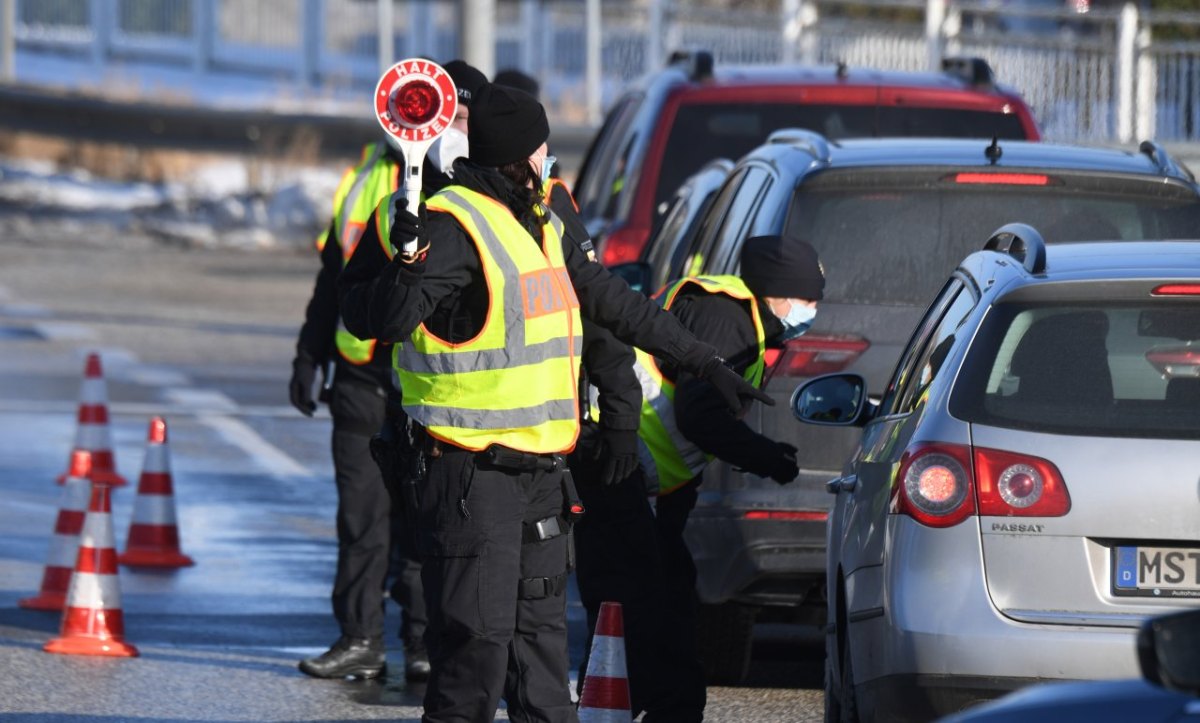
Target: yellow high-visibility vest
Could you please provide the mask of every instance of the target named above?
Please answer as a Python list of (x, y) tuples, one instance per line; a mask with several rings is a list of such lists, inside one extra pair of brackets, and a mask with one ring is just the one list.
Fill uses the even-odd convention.
[[(488, 293), (488, 308), (482, 329), (472, 339), (456, 344), (438, 337), (422, 323), (407, 340), (394, 344), (393, 367), (406, 412), (436, 438), (470, 450), (483, 450), (493, 443), (525, 452), (543, 454), (571, 451), (577, 441), (580, 423), (577, 395), (582, 338), (579, 304), (567, 271), (562, 248), (563, 223), (554, 214), (537, 207), (550, 216), (542, 231), (541, 248), (502, 203), (461, 186), (449, 186), (427, 200), (427, 210), (452, 214), (471, 239), (480, 258)], [(382, 201), (377, 212), (381, 229), (390, 227), (390, 207)]]
[[(334, 223), (341, 246), (343, 267), (348, 263), (371, 216), (381, 199), (387, 199), (401, 187), (401, 167), (388, 152), (384, 143), (372, 143), (364, 147), (359, 163), (345, 172), (334, 197)], [(342, 357), (353, 364), (361, 365), (369, 362), (374, 354), (376, 340), (362, 340), (347, 331), (340, 317), (335, 339), (337, 348)], [(318, 251), (323, 250), (328, 234), (327, 229), (317, 240)]]
[[(665, 495), (679, 488), (701, 473), (712, 458), (681, 434), (676, 423), (674, 406), (675, 384), (663, 376), (654, 357), (639, 349), (635, 349), (635, 371), (642, 386), (643, 400), (638, 432), (641, 443), (641, 458), (648, 482), (657, 486), (657, 494)], [(665, 287), (655, 297), (665, 310), (669, 310), (681, 291), (693, 284), (708, 293), (723, 294), (748, 303), (756, 334), (758, 353), (756, 360), (744, 371), (743, 378), (756, 387), (761, 386), (765, 365), (765, 334), (756, 299), (739, 277), (730, 275), (687, 277)]]

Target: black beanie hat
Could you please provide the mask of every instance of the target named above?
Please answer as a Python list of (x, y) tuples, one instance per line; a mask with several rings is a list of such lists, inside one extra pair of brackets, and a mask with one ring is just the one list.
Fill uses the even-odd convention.
[(481, 165), (498, 167), (530, 157), (549, 138), (549, 127), (545, 110), (536, 99), (522, 91), (490, 83), (484, 85), (475, 96), (468, 119), (469, 159)]
[(486, 76), (479, 70), (459, 58), (446, 63), (443, 67), (455, 84), (459, 102), (471, 107), (475, 95), (481, 87), (487, 83)]
[(824, 273), (815, 250), (810, 244), (797, 238), (772, 235), (752, 237), (745, 242), (740, 255), (741, 278), (756, 297), (794, 298), (814, 301), (822, 299), (825, 282)]
[(539, 96), (540, 87), (538, 81), (529, 75), (519, 70), (510, 68), (499, 71), (494, 77), (493, 81), (495, 84), (518, 89), (523, 91), (536, 98)]

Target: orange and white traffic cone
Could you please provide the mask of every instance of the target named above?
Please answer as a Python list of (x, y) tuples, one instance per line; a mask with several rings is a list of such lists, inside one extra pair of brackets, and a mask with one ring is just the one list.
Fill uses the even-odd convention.
[(583, 683), (578, 710), (578, 717), (581, 723), (631, 723), (632, 716), (625, 654), (622, 609), (619, 602), (602, 602), (590, 652), (586, 675)]
[(63, 609), (77, 557), (80, 539), (89, 502), (91, 483), (89, 478), (91, 462), (89, 452), (77, 449), (72, 455), (70, 468), (65, 483), (50, 545), (47, 563), (44, 569), (40, 592), (34, 597), (22, 599), (18, 603), (20, 607), (33, 609), (58, 611)]
[(45, 644), (44, 651), (61, 654), (130, 657), (139, 655), (135, 646), (124, 642), (124, 625), (111, 515), (111, 487), (105, 484), (93, 483), (76, 562), (69, 588), (62, 620), (60, 636)]
[(195, 561), (181, 552), (169, 460), (166, 421), (160, 417), (155, 417), (150, 421), (146, 450), (125, 551), (117, 560), (123, 565), (174, 568), (193, 565)]
[[(116, 486), (124, 486), (127, 481), (116, 472), (108, 419), (107, 392), (99, 355), (91, 352), (87, 357), (81, 390), (77, 421), (77, 429), (74, 449), (90, 451), (92, 459), (92, 478), (94, 482)], [(59, 484), (63, 484), (68, 474), (62, 474), (58, 479)]]

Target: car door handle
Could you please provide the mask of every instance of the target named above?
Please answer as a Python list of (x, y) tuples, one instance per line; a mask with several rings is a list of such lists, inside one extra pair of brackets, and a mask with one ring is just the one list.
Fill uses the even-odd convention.
[(832, 479), (825, 483), (826, 491), (831, 494), (836, 494), (840, 491), (851, 492), (857, 487), (857, 475), (850, 475), (845, 477)]

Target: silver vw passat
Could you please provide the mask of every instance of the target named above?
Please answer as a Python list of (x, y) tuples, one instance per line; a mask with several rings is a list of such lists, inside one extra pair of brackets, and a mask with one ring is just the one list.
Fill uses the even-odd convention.
[(797, 389), (792, 401), (797, 418), (812, 424), (862, 426), (861, 440), (840, 476), (826, 484), (836, 499), (828, 524), (827, 720), (928, 720), (1037, 681), (1137, 677), (1134, 635), (1145, 618), (1200, 605), (1200, 242), (1121, 242), (1045, 245), (1035, 229), (1016, 223), (1001, 229), (955, 270), (916, 328), (885, 390), (868, 390), (858, 374), (838, 374), (815, 378)]

